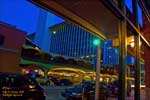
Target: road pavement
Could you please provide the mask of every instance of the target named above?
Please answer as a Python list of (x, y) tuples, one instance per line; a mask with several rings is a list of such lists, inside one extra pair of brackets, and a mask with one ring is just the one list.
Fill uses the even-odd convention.
[(62, 91), (67, 87), (61, 86), (43, 86), (44, 90), (45, 88), (46, 94), (46, 100), (67, 100), (61, 96), (61, 91)]
[[(61, 96), (61, 92), (66, 88), (68, 87), (62, 86), (41, 86), (45, 89), (46, 93), (46, 100), (67, 100), (65, 98)], [(134, 93), (132, 92), (131, 96), (126, 98), (126, 100), (134, 100)], [(145, 96), (144, 93), (145, 95), (144, 91), (142, 91), (141, 96), (141, 100), (145, 100)], [(119, 100), (116, 98), (110, 98), (107, 100)]]

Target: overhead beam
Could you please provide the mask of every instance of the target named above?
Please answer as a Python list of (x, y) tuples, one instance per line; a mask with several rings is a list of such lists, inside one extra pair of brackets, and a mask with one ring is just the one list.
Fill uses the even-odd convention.
[(80, 27), (85, 29), (90, 32), (91, 32), (99, 37), (104, 40), (106, 39), (106, 36), (102, 34), (103, 33), (99, 30), (93, 25), (84, 19), (80, 17), (72, 12), (68, 10), (64, 7), (57, 3), (56, 1), (52, 0), (28, 0), (30, 1), (36, 5), (49, 11), (65, 19), (66, 20), (71, 22), (75, 24), (80, 26)]

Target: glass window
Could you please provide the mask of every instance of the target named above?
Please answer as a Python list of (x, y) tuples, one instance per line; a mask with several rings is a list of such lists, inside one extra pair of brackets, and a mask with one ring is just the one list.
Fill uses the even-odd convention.
[(132, 0), (125, 0), (126, 7), (132, 12), (133, 12), (133, 10), (132, 7), (133, 9), (132, 4)]
[(0, 87), (7, 86), (9, 86), (10, 81), (9, 83), (9, 77), (5, 76), (2, 76), (1, 74), (0, 79)]
[(0, 35), (0, 46), (4, 44), (4, 36), (2, 35)]
[(25, 78), (23, 77), (17, 76), (13, 76), (11, 77), (10, 75), (10, 82), (13, 87), (20, 87), (26, 85), (27, 82)]
[(138, 7), (137, 11), (138, 9), (138, 21), (141, 26), (143, 26), (142, 13), (142, 11), (139, 5), (136, 7)]

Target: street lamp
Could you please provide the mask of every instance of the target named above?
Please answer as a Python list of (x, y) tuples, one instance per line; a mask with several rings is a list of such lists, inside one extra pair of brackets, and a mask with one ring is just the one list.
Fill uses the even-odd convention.
[(95, 86), (96, 84), (95, 91), (95, 100), (99, 100), (99, 87), (100, 73), (100, 68), (101, 64), (100, 66), (101, 56), (101, 50), (100, 46), (101, 42), (100, 39), (95, 39), (93, 42), (93, 44), (97, 46), (97, 57), (96, 70), (96, 75)]
[(56, 31), (52, 31), (53, 35), (56, 35)]
[(132, 39), (130, 43), (130, 45), (133, 49), (134, 45), (134, 39)]
[(100, 39), (95, 39), (93, 42), (94, 45), (99, 46), (101, 42)]
[[(135, 45), (134, 41), (135, 43), (134, 39), (135, 38), (131, 39), (130, 44), (130, 45), (133, 49)], [(139, 46), (143, 45), (142, 44), (141, 40), (139, 43)]]

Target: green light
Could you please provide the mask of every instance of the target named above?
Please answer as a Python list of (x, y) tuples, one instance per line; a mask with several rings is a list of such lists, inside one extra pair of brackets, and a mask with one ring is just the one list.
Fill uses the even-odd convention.
[(56, 33), (56, 31), (52, 31), (53, 35), (57, 34)]
[(100, 45), (101, 42), (100, 39), (95, 39), (93, 42), (94, 45)]

